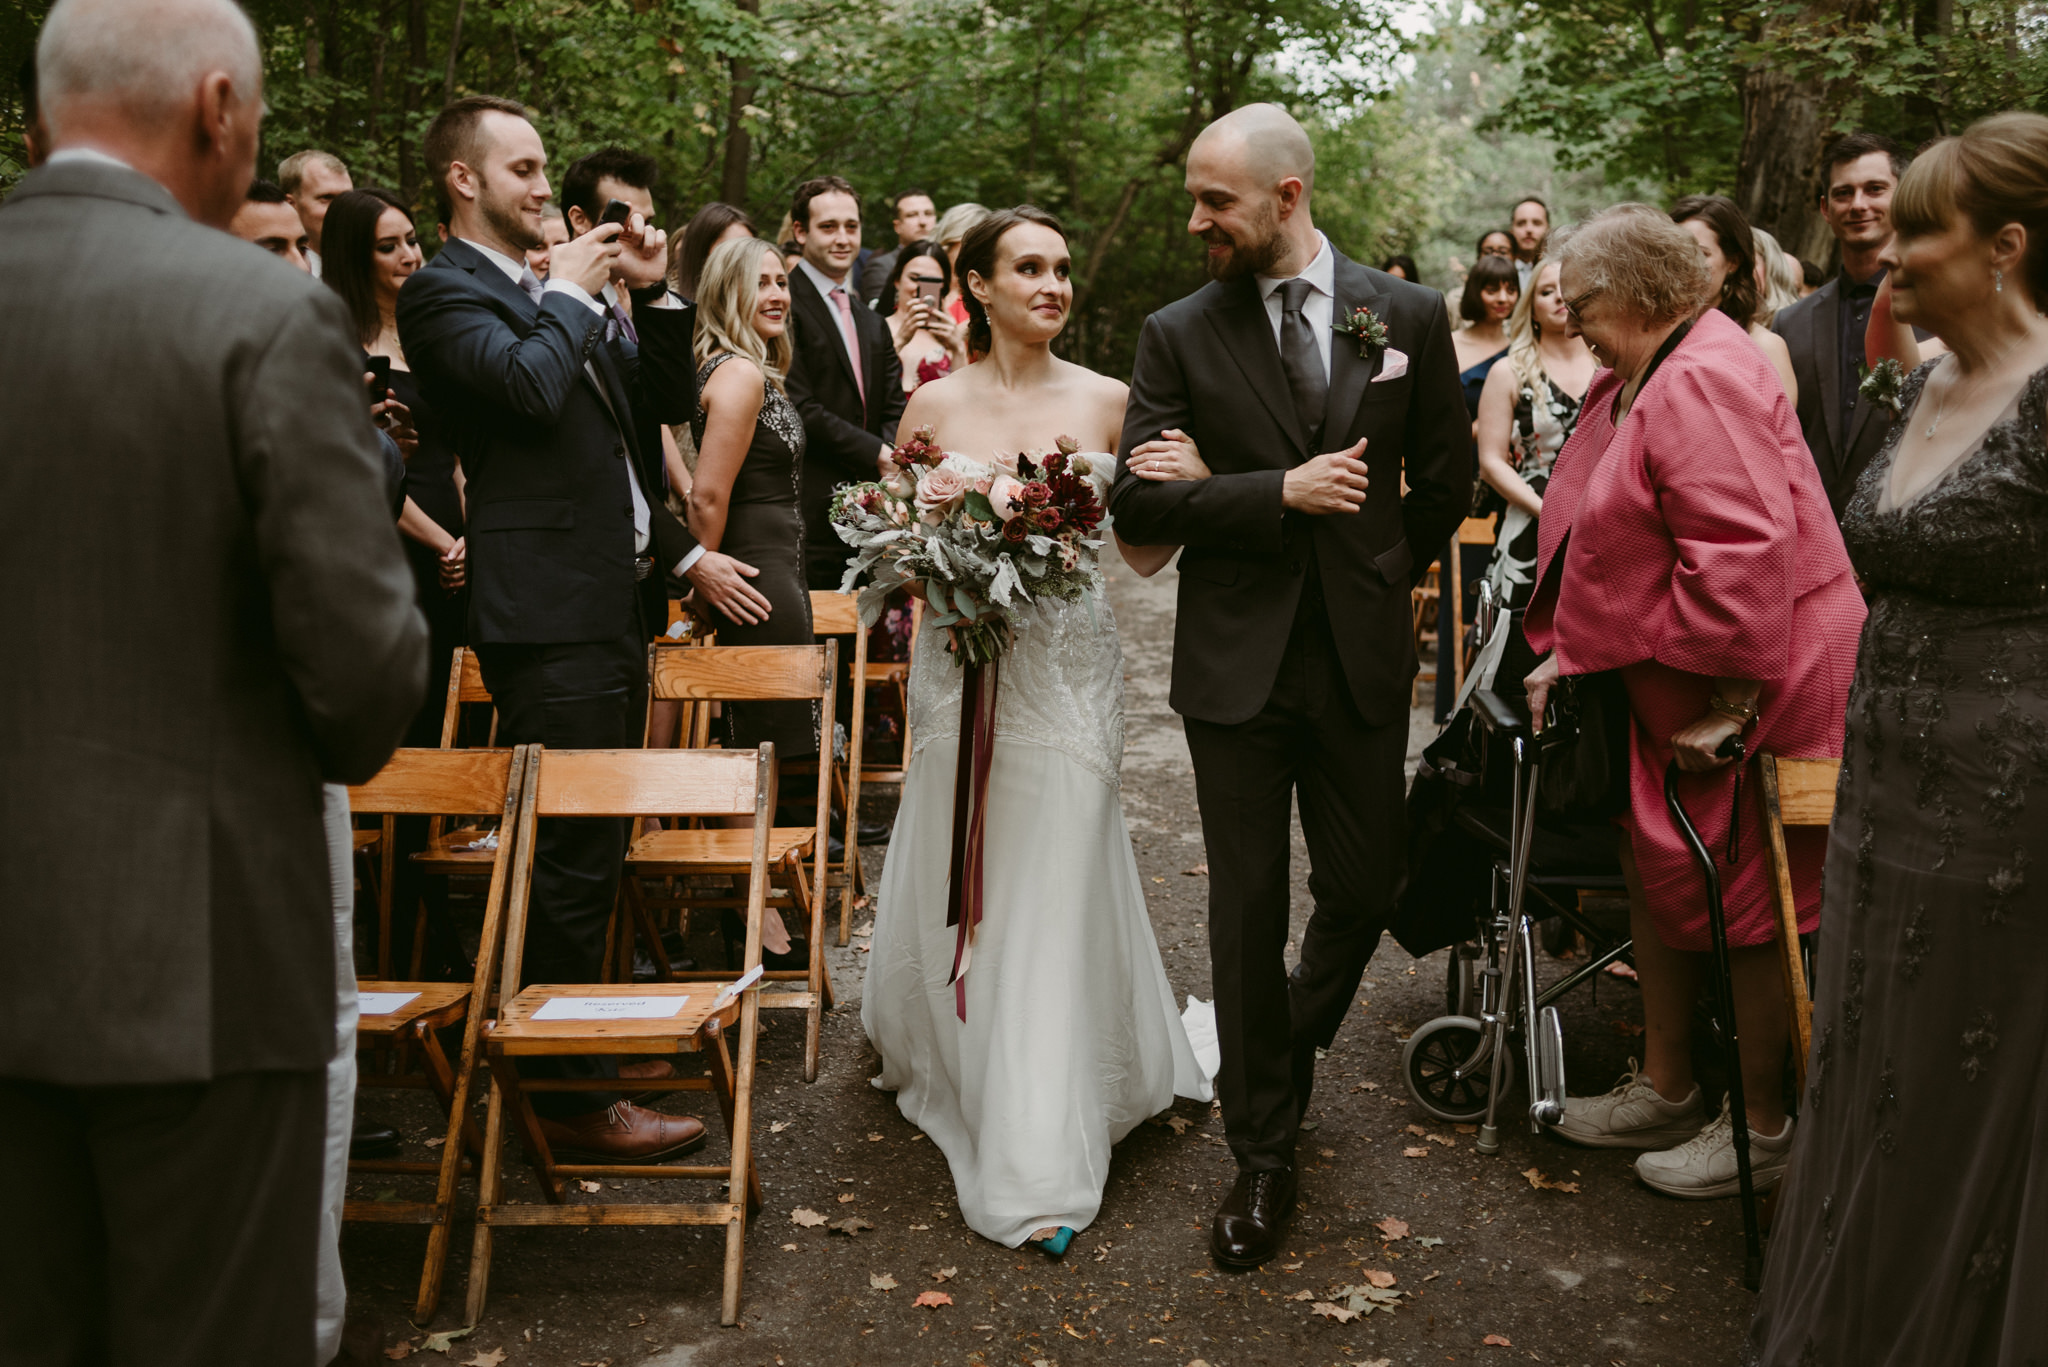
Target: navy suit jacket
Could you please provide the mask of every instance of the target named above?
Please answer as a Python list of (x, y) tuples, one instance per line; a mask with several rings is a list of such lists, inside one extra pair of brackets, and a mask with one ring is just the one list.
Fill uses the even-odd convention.
[(550, 293), (537, 305), (500, 268), (468, 244), (456, 238), (401, 288), (396, 315), (406, 357), (462, 461), (466, 482), (471, 644), (550, 644), (615, 640), (635, 628), (634, 527), (626, 461), (637, 461), (650, 510), (651, 552), (664, 569), (682, 560), (697, 543), (662, 503), (662, 451), (641, 433), (655, 423), (687, 422), (694, 416), (696, 393), (690, 349), (695, 310), (639, 309), (634, 320), (642, 342), (604, 342), (603, 316), (574, 299)]

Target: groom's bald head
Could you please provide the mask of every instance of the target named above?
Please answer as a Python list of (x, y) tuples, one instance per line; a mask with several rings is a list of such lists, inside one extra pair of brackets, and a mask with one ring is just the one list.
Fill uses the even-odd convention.
[(1192, 145), (1189, 156), (1191, 170), (1198, 159), (1211, 163), (1215, 169), (1232, 172), (1249, 184), (1273, 187), (1290, 178), (1301, 182), (1301, 197), (1305, 203), (1313, 191), (1315, 158), (1312, 145), (1303, 127), (1282, 107), (1268, 102), (1240, 107), (1207, 126)]
[(1189, 149), (1185, 184), (1194, 201), (1188, 230), (1208, 243), (1208, 269), (1218, 280), (1249, 274), (1294, 274), (1307, 265), (1321, 246), (1309, 212), (1314, 178), (1314, 151), (1306, 132), (1285, 110), (1274, 104), (1253, 104), (1233, 111), (1206, 127)]

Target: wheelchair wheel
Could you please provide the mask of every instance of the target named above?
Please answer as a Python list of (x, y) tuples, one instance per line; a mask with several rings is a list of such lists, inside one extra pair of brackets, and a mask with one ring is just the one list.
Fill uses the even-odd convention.
[(1447, 1016), (1474, 1016), (1478, 1008), (1478, 962), (1483, 952), (1476, 941), (1461, 941), (1449, 947), (1444, 998), (1444, 1011)]
[[(1403, 1050), (1403, 1073), (1409, 1092), (1419, 1105), (1436, 1118), (1459, 1124), (1484, 1120), (1489, 1098), (1490, 1080), (1487, 1069), (1459, 1080), (1453, 1071), (1479, 1047), (1482, 1031), (1481, 1023), (1469, 1017), (1445, 1016), (1427, 1023), (1411, 1035)], [(1515, 1074), (1512, 1050), (1502, 1060), (1503, 1089), (1512, 1090)]]

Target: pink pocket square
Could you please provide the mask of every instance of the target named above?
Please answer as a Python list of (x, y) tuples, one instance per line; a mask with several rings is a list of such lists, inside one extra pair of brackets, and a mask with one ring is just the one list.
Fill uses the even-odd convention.
[(1381, 371), (1373, 377), (1371, 383), (1376, 383), (1393, 380), (1407, 373), (1409, 359), (1405, 353), (1390, 347), (1385, 350)]

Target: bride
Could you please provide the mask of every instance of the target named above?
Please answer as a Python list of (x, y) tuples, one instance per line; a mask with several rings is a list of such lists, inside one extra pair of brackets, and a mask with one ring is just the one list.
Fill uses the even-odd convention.
[[(896, 1091), (899, 1109), (946, 1153), (966, 1223), (1008, 1248), (1030, 1241), (1057, 1257), (1099, 1211), (1112, 1145), (1178, 1096), (1208, 1100), (1211, 1083), (1190, 1047), (1153, 935), (1119, 800), (1123, 664), (1114, 621), (1098, 586), (1085, 601), (1028, 606), (1001, 668), (986, 810), (982, 908), (960, 1019), (950, 978), (956, 933), (945, 924), (963, 674), (928, 617), (910, 682), (909, 711), (915, 747), (879, 889), (876, 927), (863, 997), (863, 1025), (883, 1060), (876, 1087)], [(965, 238), (958, 261), (973, 349), (987, 358), (916, 389), (901, 420), (903, 432), (931, 426), (940, 448), (975, 459), (1048, 452), (1065, 436), (1092, 453), (1098, 496), (1107, 495), (1127, 386), (1051, 355), (1072, 303), (1067, 239), (1052, 215), (1028, 206), (993, 214)], [(1149, 478), (1205, 477), (1192, 444), (1149, 443)], [(1158, 571), (1172, 547), (1124, 549), (1141, 575)]]

